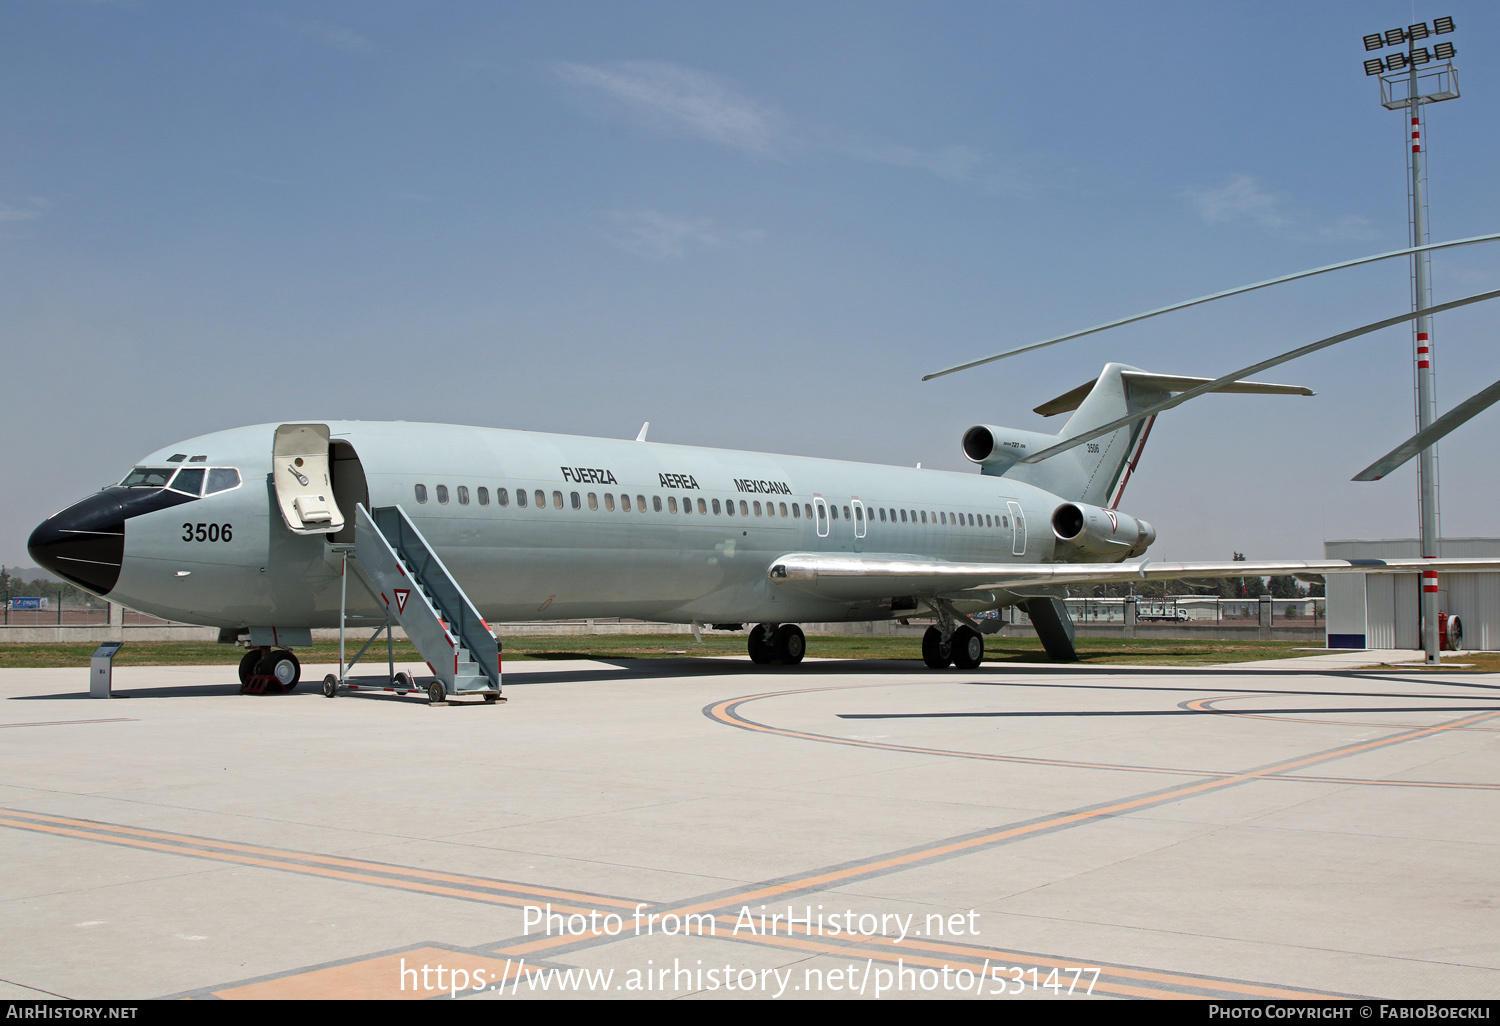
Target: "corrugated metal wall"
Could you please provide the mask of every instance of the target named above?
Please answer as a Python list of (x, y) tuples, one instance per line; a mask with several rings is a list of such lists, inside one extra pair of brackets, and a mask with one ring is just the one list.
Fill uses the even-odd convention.
[[(1335, 635), (1347, 637), (1363, 633), (1366, 637), (1365, 647), (1409, 649), (1420, 648), (1419, 577), (1415, 574), (1393, 575), (1344, 575), (1327, 577), (1329, 644)], [(1500, 573), (1443, 573), (1439, 575), (1439, 610), (1461, 618), (1465, 650), (1500, 650)], [(1417, 539), (1359, 539), (1325, 541), (1326, 559), (1381, 558), (1415, 558), (1421, 554)], [(1441, 555), (1452, 558), (1500, 556), (1500, 538), (1444, 538), (1440, 546)]]

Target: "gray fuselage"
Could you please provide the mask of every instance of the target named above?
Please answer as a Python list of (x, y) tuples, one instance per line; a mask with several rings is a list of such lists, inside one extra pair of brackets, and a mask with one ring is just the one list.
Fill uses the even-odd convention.
[[(351, 525), (354, 505), (403, 506), (485, 617), (494, 622), (617, 616), (667, 622), (790, 622), (885, 619), (914, 612), (908, 596), (874, 595), (855, 601), (771, 585), (766, 572), (777, 556), (796, 551), (1001, 563), (1051, 561), (1055, 542), (1048, 521), (1060, 498), (1028, 484), (1006, 478), (729, 450), (510, 430), (395, 422), (330, 422), (335, 496)], [(128, 518), (118, 579), (107, 596), (130, 607), (177, 621), (218, 626), (336, 627), (340, 608), (339, 560), (330, 535), (294, 535), (283, 522), (270, 476), (274, 424), (207, 434), (150, 454), (139, 465), (169, 467), (195, 457), (203, 466), (238, 468), (240, 486)], [(380, 615), (369, 595), (352, 585), (347, 595), (350, 614)], [(1011, 598), (999, 593), (979, 605), (1002, 605)]]

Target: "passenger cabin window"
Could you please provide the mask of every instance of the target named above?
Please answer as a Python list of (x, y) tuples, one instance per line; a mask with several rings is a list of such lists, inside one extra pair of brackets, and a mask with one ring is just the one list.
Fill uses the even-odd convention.
[(241, 482), (239, 471), (234, 468), (213, 468), (208, 471), (208, 479), (205, 494), (214, 494), (238, 487)]
[(540, 489), (536, 489), (534, 492), (534, 503), (536, 508), (543, 509), (546, 505), (546, 499), (544, 491)]
[(621, 512), (630, 512), (632, 509), (630, 496), (627, 494), (621, 494), (620, 496)]
[[(509, 495), (508, 488), (496, 488), (496, 505), (503, 507), (509, 505)], [(524, 496), (524, 493), (518, 493), (518, 496)]]
[(439, 504), (447, 504), (449, 501), (449, 493), (446, 485), (440, 484), (436, 486), (436, 497)]
[(518, 489), (516, 495), (516, 500), (518, 507), (525, 508), (528, 504), (527, 492), (523, 489)]
[(668, 496), (667, 500), (668, 512), (674, 514), (678, 512), (677, 498), (673, 496)]
[(570, 493), (571, 507), (576, 510), (581, 509), (582, 503), (580, 493), (575, 491)]
[(414, 485), (414, 493), (416, 501), (420, 504), (425, 504), (428, 500), (427, 486), (419, 483)]
[(714, 498), (712, 501), (713, 514), (717, 515), (721, 515), (721, 503), (718, 498)]
[(588, 493), (588, 504), (590, 510), (596, 511), (599, 507), (598, 498), (596, 493)]
[[(706, 500), (701, 497), (697, 499), (697, 507), (699, 515), (706, 515), (708, 511)], [(715, 500), (716, 507), (718, 500)]]
[(615, 500), (613, 494), (609, 493), (605, 493), (604, 498), (604, 503), (606, 511), (614, 511), (615, 507)]
[(658, 495), (653, 497), (653, 507), (655, 512), (660, 513), (663, 509), (662, 498)]
[(735, 504), (734, 500), (726, 500), (725, 504), (727, 516), (735, 516)]
[(553, 490), (553, 505), (555, 509), (562, 509), (564, 504), (563, 496), (560, 490)]
[(479, 486), (476, 491), (476, 497), (479, 505), (483, 506), (487, 506), (490, 500), (488, 488), (483, 486)]
[(793, 517), (798, 518), (800, 517), (801, 505), (794, 503), (791, 508)]
[(647, 506), (645, 498), (643, 495), (636, 495), (637, 511), (643, 513), (647, 513)]
[(458, 486), (456, 490), (457, 494), (458, 503), (462, 505), (468, 505), (470, 501), (470, 493), (467, 486)]
[[(787, 518), (787, 506), (784, 502), (779, 504), (780, 518)], [(794, 512), (797, 504), (793, 504), (793, 505)]]

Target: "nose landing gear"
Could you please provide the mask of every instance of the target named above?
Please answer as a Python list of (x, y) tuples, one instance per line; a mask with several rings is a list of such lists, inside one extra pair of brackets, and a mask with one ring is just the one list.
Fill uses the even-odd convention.
[(300, 664), (295, 655), (289, 650), (250, 649), (241, 659), (238, 671), (242, 694), (283, 694), (293, 692), (300, 680)]

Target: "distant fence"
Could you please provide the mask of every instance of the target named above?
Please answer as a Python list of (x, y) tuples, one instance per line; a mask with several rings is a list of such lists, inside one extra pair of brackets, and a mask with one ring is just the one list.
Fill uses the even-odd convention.
[[(4, 604), (0, 617), (0, 626), (13, 627), (110, 627), (111, 605), (104, 602), (89, 603), (68, 599), (59, 602), (54, 598), (45, 598), (40, 601), (46, 606), (38, 608), (20, 596)], [(175, 622), (125, 608), (123, 612), (123, 626), (140, 627), (154, 627), (177, 626)]]
[[(1138, 625), (1167, 624), (1184, 628), (1241, 627), (1260, 626), (1262, 601), (1258, 598), (1224, 598), (1192, 595), (1161, 598), (1135, 598), (1135, 621)], [(1323, 628), (1326, 620), (1326, 597), (1304, 597), (1293, 599), (1270, 599), (1268, 603), (1269, 626), (1273, 628)], [(1070, 598), (1065, 601), (1075, 625), (1125, 625), (1127, 597), (1113, 598)], [(1030, 621), (1023, 609), (1016, 607), (1000, 618), (1010, 622), (1029, 625)]]

